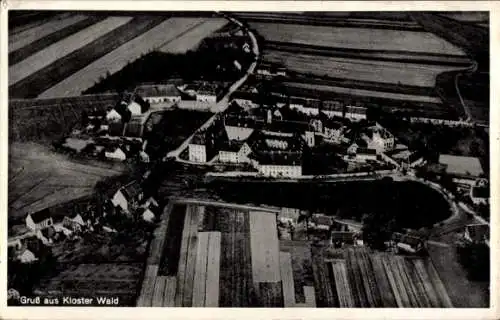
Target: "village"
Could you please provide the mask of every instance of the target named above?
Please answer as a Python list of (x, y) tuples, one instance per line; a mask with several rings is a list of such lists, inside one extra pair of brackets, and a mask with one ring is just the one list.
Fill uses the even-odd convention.
[[(38, 210), (19, 204), (16, 216), (9, 219), (8, 248), (9, 269), (18, 271), (9, 275), (8, 302), (19, 305), (21, 296), (58, 296), (78, 293), (120, 296), (120, 306), (183, 307), (439, 307), (468, 306), (462, 293), (472, 283), (479, 305), (485, 302), (483, 289), (490, 246), (490, 195), (489, 164), (483, 155), (489, 151), (474, 134), (489, 130), (442, 102), (433, 91), (427, 98), (417, 86), (378, 84), (365, 80), (360, 87), (382, 88), (383, 95), (368, 96), (323, 92), (325, 82), (335, 83), (336, 79), (298, 72), (285, 60), (266, 53), (280, 46), (289, 51), (288, 45), (260, 37), (253, 27), (229, 14), (218, 12), (204, 19), (228, 20), (208, 34), (195, 50), (174, 54), (155, 51), (142, 54), (114, 74), (108, 74), (81, 92), (83, 97), (106, 97), (105, 102), (71, 111), (77, 120), (64, 123), (50, 150), (68, 161), (99, 167), (110, 174), (95, 177), (84, 196)], [(397, 90), (420, 93), (419, 101), (400, 99)], [(206, 71), (177, 71), (170, 59), (188, 69), (190, 62)], [(436, 137), (446, 129), (461, 137), (443, 142)], [(153, 61), (171, 69), (160, 77), (150, 67)], [(222, 63), (217, 55), (231, 58)], [(461, 67), (464, 58), (454, 58)], [(323, 50), (317, 47), (299, 50)]]

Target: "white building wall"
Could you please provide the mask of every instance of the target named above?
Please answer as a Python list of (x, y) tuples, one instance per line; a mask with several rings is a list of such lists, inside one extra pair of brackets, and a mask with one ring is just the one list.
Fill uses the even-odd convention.
[(119, 207), (126, 212), (128, 211), (128, 203), (122, 192), (120, 190), (118, 191), (117, 191), (111, 200), (112, 204), (116, 207), (118, 206)]
[(215, 95), (211, 95), (197, 94), (196, 96), (196, 100), (198, 101), (205, 102), (209, 102), (216, 103), (217, 97)]
[(258, 169), (260, 173), (266, 176), (275, 177), (298, 177), (302, 175), (302, 170), (301, 166), (291, 166), (269, 165), (260, 165), (259, 164)]
[(189, 153), (189, 160), (195, 162), (207, 162), (206, 153), (206, 147), (203, 145), (190, 144), (188, 145)]
[(153, 104), (165, 102), (177, 102), (181, 101), (181, 96), (157, 96), (153, 97), (146, 97), (143, 99), (152, 104)]

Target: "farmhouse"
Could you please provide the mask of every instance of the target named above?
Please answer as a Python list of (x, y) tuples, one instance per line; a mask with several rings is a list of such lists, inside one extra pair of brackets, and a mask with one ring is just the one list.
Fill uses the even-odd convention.
[(397, 249), (402, 250), (409, 253), (417, 253), (421, 251), (425, 248), (425, 244), (424, 240), (418, 237), (408, 235), (399, 233), (393, 233), (392, 239), (392, 243), (394, 244)]
[(143, 196), (143, 192), (138, 182), (134, 180), (126, 185), (118, 189), (111, 200), (113, 206), (121, 208), (126, 214), (130, 214), (130, 210), (137, 205), (137, 203), (141, 201)]
[(489, 246), (489, 231), (490, 229), (488, 224), (468, 224), (470, 225), (466, 225), (464, 233), (464, 239), (469, 242), (474, 243), (483, 243)]
[(395, 139), (393, 135), (379, 124), (375, 123), (376, 124), (366, 128), (366, 129), (360, 137), (366, 142), (369, 149), (373, 149), (380, 153), (388, 151), (393, 149), (395, 144)]
[(484, 173), (480, 162), (478, 158), (474, 157), (458, 156), (453, 155), (441, 154), (439, 157), (439, 164), (446, 166), (445, 172), (450, 175), (456, 177), (471, 179), (475, 181), (475, 179), (481, 177)]
[(27, 215), (26, 220), (26, 225), (30, 230), (35, 231), (41, 230), (50, 226), (54, 223), (50, 213), (49, 209), (45, 209), (32, 214), (31, 213)]
[(182, 95), (178, 88), (173, 84), (160, 84), (156, 85), (144, 85), (138, 86), (135, 90), (135, 94), (141, 97), (146, 101), (153, 104), (164, 102), (176, 102), (181, 101)]

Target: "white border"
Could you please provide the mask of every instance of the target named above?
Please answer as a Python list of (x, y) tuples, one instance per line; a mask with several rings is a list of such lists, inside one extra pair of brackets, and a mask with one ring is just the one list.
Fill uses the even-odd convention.
[(0, 174), (3, 191), (0, 195), (1, 212), (3, 219), (0, 225), (0, 234), (4, 236), (0, 249), (0, 282), (0, 319), (136, 319), (140, 318), (163, 319), (268, 319), (381, 319), (493, 319), (500, 318), (498, 310), (498, 285), (500, 278), (496, 269), (498, 241), (497, 228), (491, 228), (491, 301), (489, 309), (236, 309), (156, 308), (110, 308), (52, 307), (6, 307), (6, 268), (7, 252), (6, 248), (7, 224), (7, 184), (8, 120), (7, 113), (8, 107), (7, 94), (8, 90), (7, 71), (7, 9), (49, 9), (72, 10), (131, 10), (165, 11), (172, 10), (199, 11), (379, 11), (419, 10), (426, 11), (458, 11), (462, 10), (479, 11), (490, 11), (490, 45), (491, 55), (490, 75), (491, 79), (490, 138), (491, 188), (492, 192), (491, 205), (491, 226), (498, 226), (498, 203), (500, 191), (498, 183), (499, 167), (495, 162), (498, 157), (500, 136), (498, 118), (492, 113), (500, 103), (500, 99), (495, 89), (500, 80), (498, 73), (500, 66), (498, 59), (500, 34), (499, 22), (500, 4), (493, 1), (379, 1), (348, 1), (344, 2), (296, 1), (112, 1), (97, 1), (81, 0), (77, 1), (31, 0), (0, 0), (0, 104), (2, 109), (0, 113), (0, 149), (1, 159)]

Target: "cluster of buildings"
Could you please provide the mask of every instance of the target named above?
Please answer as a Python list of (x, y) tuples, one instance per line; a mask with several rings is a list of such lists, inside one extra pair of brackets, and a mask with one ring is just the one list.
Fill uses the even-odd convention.
[(297, 177), (302, 175), (302, 168), (304, 157), (317, 146), (324, 143), (338, 145), (343, 147), (345, 160), (363, 163), (371, 160), (375, 163), (386, 163), (381, 155), (394, 149), (396, 144), (394, 136), (384, 128), (377, 123), (366, 123), (361, 126), (361, 130), (354, 129), (350, 120), (340, 117), (331, 117), (322, 111), (317, 114), (310, 114), (286, 104), (280, 104), (261, 106), (241, 105), (239, 100), (234, 100), (225, 112), (219, 115), (211, 127), (205, 130), (196, 132), (188, 147), (189, 162), (205, 163), (250, 164), (260, 175), (274, 177)]
[[(36, 212), (27, 214), (25, 218), (25, 225), (19, 225), (15, 227), (16, 232), (8, 238), (9, 258), (25, 263), (37, 262), (40, 249), (40, 245), (50, 247), (66, 238), (74, 239), (84, 232), (93, 232), (99, 227), (108, 232), (117, 232), (111, 225), (107, 225), (104, 218), (108, 215), (118, 215), (132, 219), (139, 219), (149, 222), (154, 222), (160, 211), (159, 205), (153, 197), (145, 198), (144, 193), (138, 181), (133, 181), (118, 188), (105, 202), (99, 216), (96, 206), (88, 202), (84, 207), (77, 210), (72, 210), (68, 213), (55, 212), (49, 208)], [(36, 249), (33, 244), (37, 245)]]

